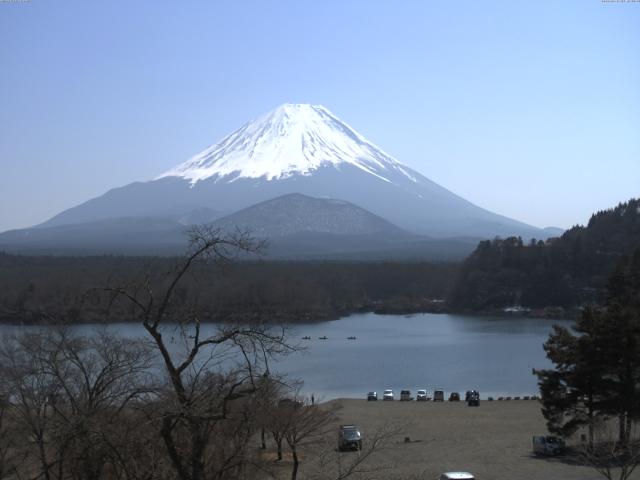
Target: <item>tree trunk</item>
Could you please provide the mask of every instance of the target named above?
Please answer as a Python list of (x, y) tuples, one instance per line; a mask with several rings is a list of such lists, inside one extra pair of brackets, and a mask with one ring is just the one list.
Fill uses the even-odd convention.
[(588, 445), (589, 451), (593, 451), (594, 441), (594, 429), (593, 420), (594, 416), (593, 405), (593, 397), (590, 393), (589, 397), (588, 416), (589, 420), (588, 425)]
[(265, 430), (264, 426), (261, 430), (261, 449), (264, 450), (266, 449)]
[(50, 476), (49, 467), (44, 446), (44, 441), (41, 437), (37, 439), (40, 461), (42, 469), (42, 473), (45, 480), (50, 480)]
[(297, 474), (299, 465), (299, 461), (297, 453), (297, 449), (294, 445), (292, 448), (291, 446), (293, 461), (293, 468), (292, 473), (291, 480), (296, 480), (297, 478)]
[(623, 446), (626, 442), (626, 420), (625, 415), (626, 414), (623, 413), (619, 414), (619, 441)]
[(183, 480), (190, 480), (189, 475), (183, 466), (182, 461), (176, 447), (172, 434), (172, 420), (168, 417), (164, 417), (162, 423), (161, 434), (166, 448), (172, 464), (176, 471), (178, 479)]
[(207, 443), (207, 438), (203, 434), (202, 429), (207, 428), (198, 421), (190, 420), (192, 456), (191, 461), (192, 465), (191, 480), (201, 480), (204, 475), (204, 463), (203, 461), (204, 453)]

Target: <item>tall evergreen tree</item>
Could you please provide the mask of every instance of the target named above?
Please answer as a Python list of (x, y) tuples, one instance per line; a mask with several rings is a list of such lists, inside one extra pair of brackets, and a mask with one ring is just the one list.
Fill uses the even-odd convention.
[(580, 318), (572, 329), (556, 326), (544, 346), (547, 355), (556, 368), (534, 371), (538, 377), (542, 400), (542, 409), (550, 431), (566, 436), (573, 434), (581, 427), (589, 426), (590, 444), (593, 440), (592, 428), (595, 418), (614, 417), (619, 418), (619, 441), (624, 443), (628, 440), (632, 424), (640, 419), (640, 248), (630, 257), (624, 257), (609, 281), (606, 305), (602, 308), (586, 308)]

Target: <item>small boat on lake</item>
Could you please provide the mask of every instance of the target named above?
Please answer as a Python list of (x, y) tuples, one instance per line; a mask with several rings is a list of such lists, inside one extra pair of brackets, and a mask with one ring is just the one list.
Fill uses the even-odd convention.
[(309, 336), (303, 336), (302, 339), (305, 340), (309, 340), (312, 338)]
[(326, 340), (329, 338), (326, 336), (322, 336), (318, 338), (322, 340)]
[(356, 340), (356, 336), (350, 336), (346, 338), (349, 340)]

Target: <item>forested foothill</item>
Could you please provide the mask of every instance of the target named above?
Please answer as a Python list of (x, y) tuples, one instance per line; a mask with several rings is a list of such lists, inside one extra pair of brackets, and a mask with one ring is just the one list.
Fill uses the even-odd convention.
[(533, 240), (527, 242), (515, 237), (483, 241), (465, 261), (449, 298), (451, 307), (458, 310), (487, 311), (515, 306), (537, 309), (548, 307), (560, 307), (559, 311), (562, 316), (570, 309), (591, 303), (603, 302), (607, 279), (624, 254), (630, 254), (640, 243), (640, 200), (632, 199), (614, 208), (594, 213), (586, 226), (575, 226), (558, 238), (550, 239), (545, 242)]

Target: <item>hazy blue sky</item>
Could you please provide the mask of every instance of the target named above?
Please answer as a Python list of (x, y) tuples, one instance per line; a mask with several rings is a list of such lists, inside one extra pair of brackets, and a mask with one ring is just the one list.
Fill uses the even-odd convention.
[(0, 230), (31, 225), (117, 186), (153, 177), (213, 143), (248, 120), (286, 102), (322, 104), (390, 154), (444, 186), (483, 207), (538, 226), (569, 226), (587, 221), (590, 213), (640, 194), (640, 3), (605, 3), (598, 0), (562, 1), (351, 1), (271, 0), (210, 2), (142, 0), (138, 1), (33, 1), (0, 3)]

